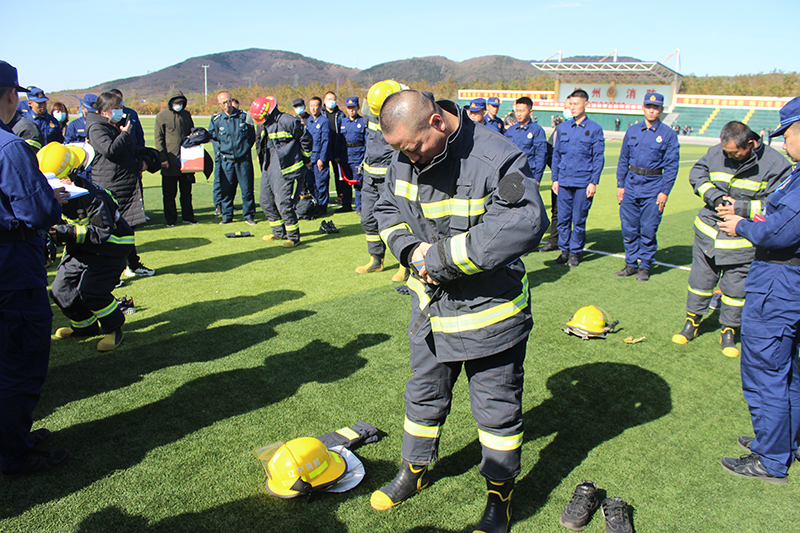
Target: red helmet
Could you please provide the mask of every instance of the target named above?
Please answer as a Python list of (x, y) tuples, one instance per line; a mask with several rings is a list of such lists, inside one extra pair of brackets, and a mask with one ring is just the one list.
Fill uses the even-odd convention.
[(277, 100), (272, 96), (265, 97), (257, 97), (252, 103), (250, 107), (250, 114), (255, 122), (259, 124), (263, 123), (269, 115), (277, 106)]

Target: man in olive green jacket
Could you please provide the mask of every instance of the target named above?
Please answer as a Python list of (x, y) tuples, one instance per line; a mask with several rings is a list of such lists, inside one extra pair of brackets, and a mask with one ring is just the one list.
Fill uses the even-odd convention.
[(168, 228), (176, 225), (177, 219), (177, 212), (175, 200), (179, 186), (182, 221), (188, 224), (196, 224), (192, 203), (192, 184), (195, 180), (193, 173), (181, 173), (180, 154), (181, 144), (190, 133), (194, 125), (191, 115), (186, 108), (187, 100), (181, 90), (174, 90), (169, 93), (167, 107), (157, 114), (155, 124), (155, 142), (161, 156), (162, 191), (164, 214)]

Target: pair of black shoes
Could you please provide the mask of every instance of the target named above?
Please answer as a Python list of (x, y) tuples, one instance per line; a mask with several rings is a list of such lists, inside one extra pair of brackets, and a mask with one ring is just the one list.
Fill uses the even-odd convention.
[(329, 234), (340, 233), (340, 230), (334, 225), (333, 221), (328, 221), (322, 220), (320, 227), (320, 232), (322, 233)]
[(640, 267), (634, 266), (626, 265), (624, 269), (618, 271), (613, 274), (617, 277), (627, 277), (635, 275), (638, 281), (648, 281), (650, 276), (649, 275), (649, 269), (639, 266)]
[(44, 428), (30, 432), (29, 437), (34, 447), (30, 452), (25, 462), (21, 465), (13, 470), (0, 472), (4, 480), (13, 480), (28, 475), (48, 470), (66, 461), (70, 456), (69, 452), (64, 449), (52, 451), (46, 451), (38, 449), (38, 446), (42, 444), (50, 438), (51, 432)]
[(602, 506), (605, 519), (606, 533), (632, 533), (633, 529), (627, 511), (627, 503), (618, 497), (606, 498), (601, 502), (598, 501), (598, 490), (596, 484), (591, 481), (583, 481), (576, 488), (570, 501), (562, 512), (559, 521), (560, 525), (574, 531), (582, 531), (591, 519), (595, 511)]
[(553, 264), (566, 264), (571, 267), (577, 267), (580, 262), (580, 256), (577, 254), (567, 254), (566, 252), (562, 252), (560, 256), (554, 260), (553, 259)]

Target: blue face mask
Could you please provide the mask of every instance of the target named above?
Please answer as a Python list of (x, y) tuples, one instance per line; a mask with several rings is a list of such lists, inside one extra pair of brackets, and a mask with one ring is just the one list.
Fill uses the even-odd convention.
[(123, 115), (123, 110), (121, 109), (113, 109), (111, 112), (111, 116), (109, 120), (112, 122), (117, 123), (122, 119)]
[(184, 109), (184, 105), (181, 103), (177, 103), (172, 105), (172, 109), (176, 112), (180, 112)]
[(294, 110), (295, 111), (297, 115), (303, 114), (305, 112), (305, 108), (302, 106), (297, 106), (299, 107), (295, 107)]
[(66, 119), (66, 114), (62, 112), (56, 112), (54, 113), (53, 114), (54, 118), (60, 122)]
[(328, 101), (325, 103), (326, 107), (330, 110), (334, 109), (336, 106), (336, 101), (334, 100), (330, 101)]

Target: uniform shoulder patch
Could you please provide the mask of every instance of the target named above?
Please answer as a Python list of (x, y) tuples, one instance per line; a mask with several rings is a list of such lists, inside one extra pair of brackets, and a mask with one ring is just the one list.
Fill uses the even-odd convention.
[(521, 200), (524, 195), (525, 190), (524, 181), (524, 176), (521, 174), (516, 172), (514, 173), (505, 175), (499, 180), (498, 187), (498, 196), (510, 204), (515, 204)]

